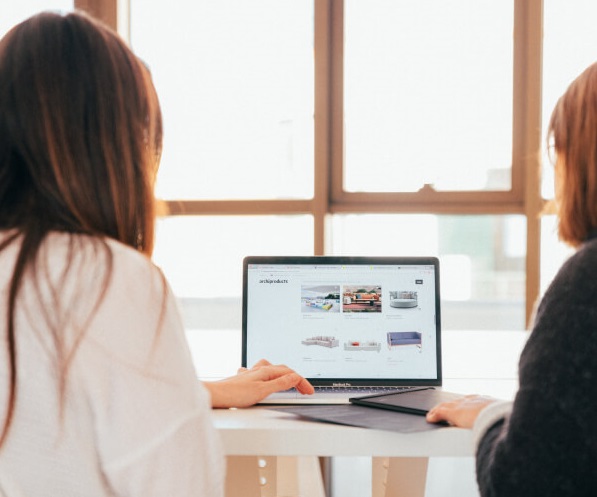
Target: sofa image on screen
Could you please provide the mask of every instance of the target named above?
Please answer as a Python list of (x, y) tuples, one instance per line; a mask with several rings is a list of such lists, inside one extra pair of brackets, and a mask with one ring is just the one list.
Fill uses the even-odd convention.
[(339, 345), (339, 340), (332, 336), (315, 336), (301, 341), (302, 345), (317, 345), (329, 348), (338, 347)]
[(420, 350), (422, 346), (422, 333), (413, 331), (406, 332), (387, 332), (387, 339), (388, 347), (391, 351), (392, 347), (408, 345), (413, 345), (417, 346)]
[(348, 341), (344, 343), (344, 350), (349, 351), (375, 351), (379, 352), (381, 348), (381, 343), (376, 341), (358, 341)]

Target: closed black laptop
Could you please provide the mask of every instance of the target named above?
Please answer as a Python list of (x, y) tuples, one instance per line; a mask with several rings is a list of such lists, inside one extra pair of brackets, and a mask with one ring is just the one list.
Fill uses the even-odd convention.
[(432, 387), (424, 388), (396, 393), (350, 398), (350, 402), (359, 405), (379, 408), (401, 412), (420, 415), (426, 415), (428, 411), (441, 402), (446, 402), (455, 400), (464, 396), (460, 394), (435, 389)]

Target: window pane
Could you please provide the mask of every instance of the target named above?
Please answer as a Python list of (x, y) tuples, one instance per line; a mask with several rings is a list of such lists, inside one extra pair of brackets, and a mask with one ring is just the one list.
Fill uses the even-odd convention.
[(187, 328), (240, 328), (240, 300), (242, 288), (242, 259), (248, 255), (304, 255), (313, 253), (313, 220), (311, 216), (175, 216), (158, 219), (156, 242), (153, 258), (157, 265), (161, 267), (180, 301)]
[[(544, 0), (543, 94), (543, 119), (544, 137), (555, 104), (571, 82), (589, 65), (597, 60), (597, 31), (594, 26), (597, 19), (597, 2), (593, 0), (576, 0), (572, 3), (568, 0)], [(544, 166), (542, 190), (544, 197), (549, 199), (554, 197), (553, 178), (553, 166), (549, 162), (544, 145), (543, 150), (543, 162)]]
[(505, 216), (386, 215), (335, 215), (332, 220), (333, 239), (332, 254), (369, 255), (434, 255), (440, 258), (440, 282), (442, 301), (442, 328), (447, 329), (523, 329), (525, 325), (525, 278), (526, 224), (524, 216), (515, 215)]
[(511, 186), (513, 47), (513, 2), (501, 0), (488, 1), (470, 0), (451, 1), (439, 0), (345, 0), (345, 150), (344, 187), (347, 191), (417, 191), (427, 182), (439, 190), (509, 190)]
[(164, 151), (157, 186), (157, 195), (163, 198), (212, 199), (252, 198), (259, 199), (284, 198), (311, 198), (313, 194), (313, 92), (314, 78), (313, 49), (313, 0), (170, 0), (131, 0), (131, 41), (135, 50), (150, 66), (163, 108), (165, 133)]
[(74, 6), (74, 0), (26, 0), (12, 1), (4, 0), (0, 9), (0, 37), (4, 36), (5, 33), (16, 24), (39, 12), (48, 10), (55, 11), (65, 11), (72, 10)]

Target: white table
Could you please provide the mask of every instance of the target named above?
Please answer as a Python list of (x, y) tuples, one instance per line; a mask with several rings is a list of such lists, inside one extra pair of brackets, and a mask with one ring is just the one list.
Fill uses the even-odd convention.
[(293, 415), (268, 409), (264, 407), (254, 407), (249, 409), (227, 410), (215, 410), (215, 424), (221, 435), (227, 455), (298, 456), (326, 456), (417, 457), (472, 456), (471, 435), (470, 431), (457, 428), (451, 428), (408, 434), (378, 430), (374, 430), (301, 420)]
[[(221, 435), (229, 463), (229, 473), (235, 476), (229, 480), (228, 497), (268, 497), (278, 495), (307, 495), (311, 497), (324, 497), (325, 475), (322, 483), (318, 458), (345, 456), (364, 456), (373, 458), (372, 496), (424, 496), (428, 457), (464, 457), (473, 455), (471, 433), (467, 430), (452, 428), (409, 434), (373, 430), (305, 421), (289, 414), (273, 411), (263, 407), (245, 409), (218, 410), (214, 412), (216, 426)], [(445, 331), (442, 338), (443, 352), (444, 386), (446, 390), (464, 393), (482, 393), (502, 398), (512, 398), (517, 388), (517, 360), (527, 337), (527, 332), (497, 331)]]
[[(408, 434), (366, 429), (300, 420), (293, 415), (274, 411), (260, 406), (247, 409), (215, 411), (215, 423), (221, 435), (228, 459), (228, 473), (231, 477), (228, 484), (227, 497), (254, 497), (295, 496), (324, 497), (330, 486), (327, 459), (322, 459), (323, 466), (319, 465), (317, 459), (344, 456), (372, 457), (373, 477), (372, 496), (383, 496), (414, 495), (424, 496), (429, 457), (454, 456), (472, 456), (471, 432), (467, 430), (453, 428)], [(253, 494), (249, 494), (249, 487), (253, 487)]]

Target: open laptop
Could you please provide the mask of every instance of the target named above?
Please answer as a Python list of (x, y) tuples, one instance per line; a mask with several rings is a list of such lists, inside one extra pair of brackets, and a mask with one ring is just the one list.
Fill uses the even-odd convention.
[(274, 364), (285, 364), (307, 378), (316, 389), (316, 394), (304, 396), (293, 390), (274, 394), (260, 403), (279, 404), (310, 403), (322, 404), (349, 403), (349, 398), (405, 388), (442, 386), (441, 362), (439, 260), (433, 257), (379, 257), (251, 256), (245, 258), (243, 264), (243, 321), (242, 365), (249, 368), (263, 357)]

